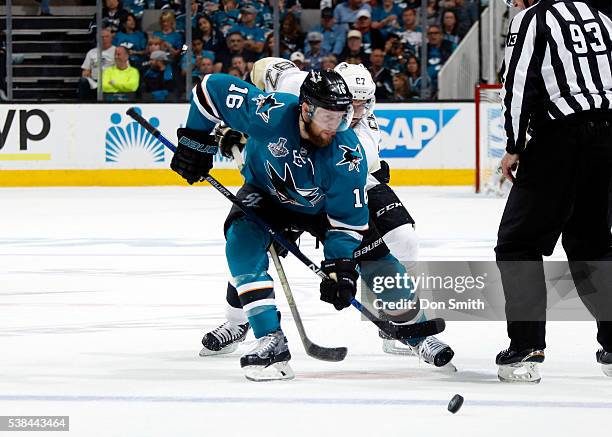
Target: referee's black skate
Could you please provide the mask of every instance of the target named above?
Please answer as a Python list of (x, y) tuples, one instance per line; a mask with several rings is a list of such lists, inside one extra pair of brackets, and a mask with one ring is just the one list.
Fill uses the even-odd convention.
[(250, 326), (248, 322), (244, 324), (236, 324), (230, 321), (227, 321), (210, 332), (205, 334), (202, 340), (203, 347), (199, 354), (201, 357), (223, 354), (227, 354), (235, 351), (240, 343), (244, 341), (247, 335)]
[(246, 378), (253, 381), (265, 381), (294, 379), (294, 374), (288, 362), (291, 358), (287, 340), (281, 329), (278, 330), (258, 339), (255, 347), (241, 357), (240, 363), (245, 373)]
[(608, 352), (603, 349), (601, 349), (596, 352), (596, 356), (597, 362), (601, 364), (603, 373), (608, 377), (612, 377), (612, 352)]
[(509, 348), (499, 353), (496, 358), (496, 363), (499, 367), (498, 372), (498, 377), (501, 382), (518, 382), (539, 383), (541, 379), (538, 367), (539, 364), (543, 363), (545, 358), (544, 351), (539, 349), (530, 348), (519, 351), (515, 349)]

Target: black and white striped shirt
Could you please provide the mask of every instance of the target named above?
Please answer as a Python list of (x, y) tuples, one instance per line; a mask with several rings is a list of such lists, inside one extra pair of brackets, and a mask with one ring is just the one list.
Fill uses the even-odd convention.
[(567, 0), (543, 0), (520, 13), (512, 20), (506, 43), (505, 57), (502, 67), (503, 87), (501, 92), (508, 153), (521, 152), (525, 148), (527, 130), (530, 123), (536, 124), (546, 120), (559, 119), (577, 112), (598, 109), (612, 109), (612, 20), (583, 2)]

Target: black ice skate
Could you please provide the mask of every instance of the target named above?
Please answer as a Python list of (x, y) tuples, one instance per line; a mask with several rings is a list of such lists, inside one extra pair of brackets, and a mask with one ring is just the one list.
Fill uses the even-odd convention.
[(244, 369), (246, 378), (253, 381), (287, 380), (294, 378), (294, 374), (288, 362), (291, 358), (287, 340), (281, 329), (258, 339), (256, 345), (253, 350), (242, 356), (240, 360), (241, 367)]
[(496, 363), (499, 367), (498, 374), (498, 378), (503, 382), (518, 382), (539, 383), (541, 379), (539, 372), (538, 365), (544, 362), (545, 356), (543, 350), (531, 348), (519, 351), (509, 348), (499, 353), (496, 358)]
[(379, 329), (379, 337), (383, 339), (383, 351), (390, 354), (414, 356), (418, 357), (427, 363), (439, 367), (443, 367), (448, 365), (448, 369), (452, 371), (457, 371), (454, 365), (450, 362), (454, 356), (454, 352), (451, 347), (438, 339), (434, 336), (429, 336), (414, 346), (410, 345), (407, 341), (402, 341), (392, 338)]
[(201, 357), (223, 354), (227, 354), (235, 351), (240, 343), (244, 341), (247, 335), (250, 326), (248, 322), (244, 324), (237, 324), (227, 321), (204, 336), (202, 340), (203, 347), (199, 354)]
[(603, 349), (596, 352), (596, 358), (598, 363), (602, 364), (602, 370), (605, 375), (612, 378), (612, 352), (608, 352)]

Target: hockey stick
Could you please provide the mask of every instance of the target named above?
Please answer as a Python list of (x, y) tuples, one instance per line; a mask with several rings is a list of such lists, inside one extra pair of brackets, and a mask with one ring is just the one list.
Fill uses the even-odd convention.
[[(353, 298), (350, 303), (365, 317), (390, 337), (401, 340), (406, 339), (430, 336), (444, 331), (445, 323), (443, 319), (438, 318), (407, 325), (392, 324), (387, 321), (381, 320), (361, 304), (357, 299)], [(322, 279), (330, 279), (314, 262), (304, 255), (295, 244), (276, 232), (256, 214), (238, 200), (234, 194), (212, 176), (208, 175), (203, 179), (206, 181), (235, 205), (243, 211), (245, 215), (263, 229), (276, 241), (290, 252)], [(130, 108), (126, 113), (142, 126), (169, 149), (175, 153), (176, 147), (145, 119), (136, 112), (134, 108)]]
[[(269, 246), (269, 251), (278, 274), (280, 282), (284, 292), (301, 340), (307, 355), (320, 360), (335, 362), (341, 361), (347, 356), (347, 347), (342, 347), (330, 348), (317, 345), (310, 340), (307, 335), (287, 278), (285, 274), (284, 269), (273, 244)], [(232, 153), (235, 162), (240, 171), (244, 165), (242, 154), (235, 145), (232, 149)]]

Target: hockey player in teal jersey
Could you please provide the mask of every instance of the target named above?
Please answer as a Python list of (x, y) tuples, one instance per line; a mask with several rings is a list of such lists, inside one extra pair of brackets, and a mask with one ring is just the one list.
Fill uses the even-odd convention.
[[(356, 292), (358, 268), (353, 256), (368, 228), (368, 211), (365, 193), (367, 162), (357, 136), (349, 127), (352, 117), (352, 97), (345, 82), (338, 73), (330, 70), (310, 73), (302, 86), (300, 97), (281, 93), (265, 93), (253, 86), (232, 76), (220, 74), (208, 75), (195, 90), (186, 126), (178, 130), (179, 144), (170, 167), (191, 183), (202, 180), (209, 172), (217, 146), (212, 132), (216, 124), (223, 123), (250, 136), (245, 148), (244, 185), (237, 194), (238, 198), (276, 229), (281, 230), (293, 227), (310, 232), (324, 242), (324, 260), (321, 267), (328, 275), (335, 274), (337, 281), (328, 280), (321, 283), (321, 299), (341, 309), (349, 305)], [(293, 373), (288, 363), (290, 355), (286, 339), (281, 329), (274, 298), (273, 282), (268, 270), (267, 248), (271, 243), (271, 237), (234, 206), (225, 222), (226, 255), (233, 283), (248, 320), (226, 335), (242, 335), (250, 325), (258, 341), (255, 349), (240, 358), (247, 378), (255, 380), (292, 379)]]

